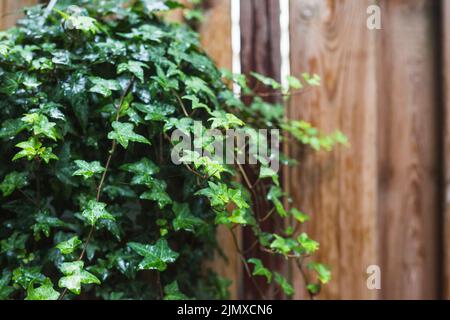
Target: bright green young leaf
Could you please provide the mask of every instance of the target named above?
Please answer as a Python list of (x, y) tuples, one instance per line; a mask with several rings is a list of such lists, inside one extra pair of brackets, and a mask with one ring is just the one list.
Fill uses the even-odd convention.
[(310, 239), (306, 233), (301, 233), (297, 239), (297, 240), (301, 246), (305, 251), (308, 254), (312, 254), (318, 250), (319, 248), (319, 244), (317, 241)]
[(274, 272), (274, 279), (277, 284), (281, 287), (284, 293), (288, 296), (292, 296), (295, 292), (295, 291), (292, 285), (280, 274), (276, 272)]
[(267, 283), (270, 283), (272, 280), (272, 272), (268, 269), (264, 267), (261, 260), (260, 259), (252, 258), (248, 260), (248, 262), (254, 264), (254, 267), (252, 275), (257, 275), (266, 277), (267, 281)]
[(256, 79), (265, 85), (270, 87), (273, 89), (277, 90), (282, 88), (281, 84), (273, 79), (262, 75), (255, 72), (251, 72), (251, 75)]
[(56, 245), (56, 249), (57, 247), (61, 252), (61, 253), (65, 255), (74, 252), (77, 248), (77, 247), (81, 245), (82, 241), (77, 238), (79, 237), (75, 236), (66, 241), (64, 241)]
[(327, 282), (331, 281), (331, 272), (329, 268), (325, 265), (320, 263), (312, 262), (308, 264), (307, 268), (315, 271), (320, 282), (324, 284), (329, 283)]
[(289, 213), (298, 221), (301, 223), (302, 223), (306, 222), (310, 220), (310, 217), (306, 214), (305, 214), (297, 209), (296, 208), (292, 208)]

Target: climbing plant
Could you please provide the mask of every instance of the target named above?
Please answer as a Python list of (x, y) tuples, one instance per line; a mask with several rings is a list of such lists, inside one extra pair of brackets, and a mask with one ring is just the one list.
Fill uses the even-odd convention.
[[(78, 297), (108, 299), (157, 299), (226, 298), (229, 282), (205, 267), (204, 261), (212, 258), (217, 246), (215, 237), (217, 225), (225, 225), (230, 231), (238, 225), (253, 231), (259, 250), (294, 260), (301, 269), (308, 268), (317, 274), (307, 283), (310, 293), (315, 295), (331, 276), (327, 267), (310, 259), (320, 245), (299, 230), (309, 217), (298, 209), (290, 207), (289, 197), (282, 189), (277, 171), (272, 169), (266, 159), (259, 157), (254, 164), (224, 164), (212, 153), (209, 157), (195, 151), (183, 153), (179, 164), (172, 162), (172, 153), (180, 142), (170, 138), (175, 129), (190, 136), (199, 122), (201, 131), (213, 128), (227, 135), (227, 129), (240, 129), (248, 133), (250, 145), (260, 142), (257, 129), (280, 129), (282, 143), (299, 143), (317, 150), (329, 150), (337, 143), (346, 143), (345, 136), (339, 132), (324, 136), (305, 121), (285, 121), (283, 104), (269, 104), (248, 85), (246, 76), (218, 70), (201, 48), (197, 34), (184, 24), (166, 23), (161, 12), (181, 6), (174, 0), (61, 1), (49, 13), (43, 5), (26, 9), (26, 16), (13, 28), (0, 34), (0, 299), (73, 299)], [(281, 274), (264, 266), (262, 261), (247, 254), (247, 248), (236, 247), (249, 276), (276, 283), (288, 297), (295, 290)], [(286, 86), (255, 72), (251, 76), (281, 99), (306, 86), (319, 86), (320, 78), (308, 74), (289, 78)], [(286, 227), (276, 232), (265, 231), (261, 222), (284, 218)], [(255, 200), (265, 202), (270, 209), (263, 214), (255, 209)], [(281, 154), (281, 164), (293, 165), (294, 161)], [(207, 138), (201, 147), (208, 149), (211, 143)], [(240, 94), (232, 90), (233, 85), (240, 88)]]

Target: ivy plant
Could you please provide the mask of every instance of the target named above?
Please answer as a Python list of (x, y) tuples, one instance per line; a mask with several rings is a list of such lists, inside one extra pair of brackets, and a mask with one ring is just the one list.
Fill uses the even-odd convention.
[[(217, 225), (225, 225), (230, 231), (238, 225), (252, 231), (256, 240), (255, 245), (261, 252), (294, 260), (302, 271), (310, 270), (318, 275), (308, 282), (308, 290), (315, 295), (331, 277), (329, 268), (311, 259), (320, 245), (301, 230), (310, 217), (290, 205), (289, 197), (282, 189), (278, 173), (262, 159), (248, 165), (224, 164), (194, 152), (182, 156), (194, 160), (177, 165), (171, 161), (171, 153), (177, 145), (169, 138), (176, 129), (189, 134), (195, 131), (195, 123), (201, 122), (201, 130), (214, 129), (223, 132), (231, 128), (247, 130), (282, 129), (282, 143), (299, 143), (317, 150), (330, 150), (337, 143), (346, 143), (346, 137), (340, 132), (325, 136), (305, 121), (285, 121), (282, 99), (278, 104), (269, 103), (249, 85), (248, 77), (219, 70), (201, 48), (198, 34), (187, 25), (166, 22), (160, 12), (181, 7), (175, 0), (112, 1), (60, 0), (48, 15), (42, 5), (26, 9), (26, 15), (15, 28), (0, 33), (0, 250), (0, 299), (52, 300), (81, 298), (120, 299), (161, 299), (226, 298), (229, 281), (205, 269), (205, 260), (212, 258), (218, 246), (215, 236)], [(259, 258), (249, 256), (247, 248), (236, 248), (249, 275), (274, 284), (289, 297), (295, 289), (281, 273), (269, 269)], [(254, 73), (249, 76), (280, 98), (288, 98), (292, 91), (320, 84), (318, 76), (305, 74), (298, 78), (289, 76), (287, 87), (272, 79)], [(263, 223), (283, 219), (286, 228), (275, 233), (265, 230)], [(188, 19), (202, 19), (199, 11), (185, 11)], [(293, 161), (281, 155), (282, 164), (293, 165)], [(232, 91), (232, 84), (240, 88), (240, 95)], [(261, 212), (261, 201), (268, 210)], [(252, 142), (259, 137), (250, 134)]]

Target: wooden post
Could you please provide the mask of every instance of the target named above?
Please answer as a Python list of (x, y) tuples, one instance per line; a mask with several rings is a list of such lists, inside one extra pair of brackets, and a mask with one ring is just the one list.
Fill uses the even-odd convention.
[(444, 85), (443, 89), (444, 97), (444, 105), (445, 121), (443, 133), (444, 150), (443, 155), (444, 155), (445, 187), (443, 194), (444, 216), (444, 235), (443, 248), (445, 261), (444, 262), (444, 274), (445, 280), (443, 285), (444, 289), (444, 299), (450, 299), (450, 1), (446, 0), (442, 0), (442, 19), (443, 47), (443, 54), (442, 54), (444, 66), (443, 71)]
[[(380, 265), (377, 253), (377, 189), (376, 180), (377, 161), (376, 134), (377, 130), (376, 45), (376, 32), (366, 29), (367, 7), (372, 1), (350, 0), (343, 1), (327, 0), (290, 0), (291, 73), (299, 78), (303, 72), (318, 73), (322, 79), (322, 87), (310, 89), (301, 95), (293, 95), (289, 109), (289, 118), (309, 121), (325, 133), (331, 133), (339, 128), (350, 140), (350, 147), (338, 147), (332, 152), (313, 152), (303, 147), (290, 146), (290, 157), (300, 160), (300, 166), (289, 171), (289, 192), (293, 197), (295, 206), (310, 214), (312, 218), (305, 228), (311, 237), (321, 242), (317, 260), (332, 267), (333, 278), (320, 295), (319, 299), (372, 299), (377, 297), (377, 291), (368, 289), (366, 285), (366, 270), (369, 265)], [(297, 292), (295, 298), (307, 298), (306, 293), (299, 290), (304, 287), (302, 276), (296, 267), (292, 265), (292, 276)]]
[(380, 77), (379, 82), (378, 129), (379, 211), (380, 219), (379, 230), (382, 271), (382, 298), (393, 299), (438, 299), (438, 275), (439, 271), (438, 252), (441, 233), (437, 224), (440, 208), (439, 189), (440, 173), (439, 146), (439, 96), (439, 82), (437, 46), (436, 42), (438, 33), (438, 8), (439, 2), (423, 0), (381, 0), (383, 19), (383, 29), (381, 34), (379, 64)]

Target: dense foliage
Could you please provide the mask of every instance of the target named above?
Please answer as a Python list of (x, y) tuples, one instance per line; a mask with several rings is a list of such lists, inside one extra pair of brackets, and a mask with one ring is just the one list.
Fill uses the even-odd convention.
[[(134, 1), (79, 1), (60, 1), (55, 9), (47, 15), (43, 6), (29, 8), (17, 27), (0, 34), (0, 270), (0, 299), (67, 299), (76, 297), (110, 299), (145, 299), (226, 298), (229, 281), (202, 267), (217, 247), (215, 238), (216, 226), (222, 224), (231, 229), (239, 224), (253, 230), (261, 250), (297, 261), (300, 268), (304, 267), (303, 259), (317, 251), (319, 244), (300, 231), (300, 226), (309, 217), (297, 209), (285, 207), (288, 197), (281, 189), (277, 173), (261, 158), (256, 165), (232, 166), (195, 153), (191, 154), (194, 164), (174, 165), (170, 156), (175, 144), (169, 138), (174, 128), (191, 134), (194, 120), (202, 121), (204, 128), (229, 129), (281, 128), (299, 142), (317, 149), (329, 149), (336, 143), (346, 141), (339, 131), (331, 136), (322, 136), (305, 121), (284, 121), (283, 105), (267, 103), (249, 88), (244, 76), (219, 71), (201, 49), (197, 34), (185, 25), (165, 23), (158, 12), (179, 6), (175, 1), (150, 0)], [(250, 274), (276, 282), (288, 296), (294, 289), (282, 275), (266, 268), (261, 260), (245, 255), (246, 248), (237, 248)], [(277, 81), (253, 73), (257, 81), (287, 97), (290, 89), (299, 90), (305, 85), (318, 85), (319, 78), (303, 74), (302, 81), (291, 76), (288, 80), (290, 88), (283, 88)], [(309, 261), (307, 266), (319, 276), (308, 285), (310, 293), (317, 293), (321, 283), (329, 282), (330, 272), (324, 265)], [(292, 224), (278, 233), (265, 232), (259, 223), (278, 217)], [(267, 202), (272, 209), (261, 216), (252, 205), (256, 198)], [(236, 96), (230, 89), (231, 81), (241, 87), (241, 94)], [(241, 95), (251, 102), (246, 105), (242, 102)], [(282, 156), (283, 163), (293, 163)]]

